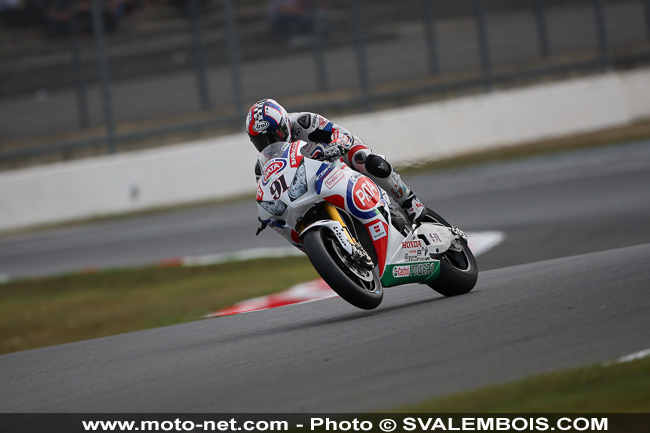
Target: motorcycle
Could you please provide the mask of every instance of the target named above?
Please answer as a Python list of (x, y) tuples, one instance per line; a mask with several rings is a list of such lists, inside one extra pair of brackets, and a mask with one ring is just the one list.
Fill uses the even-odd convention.
[(383, 300), (383, 288), (413, 283), (425, 284), (443, 296), (454, 296), (470, 292), (475, 286), (478, 275), (476, 260), (468, 246), (466, 234), (428, 208), (423, 222), (416, 225), (409, 224), (402, 211), (391, 203), (387, 193), (368, 177), (348, 167), (340, 158), (324, 161), (307, 158), (299, 151), (306, 143), (298, 141), (292, 143), (277, 142), (266, 147), (258, 156), (260, 170), (256, 198), (260, 227), (257, 234), (269, 226), (307, 255), (311, 263), (321, 277), (341, 298), (360, 309), (375, 309)]

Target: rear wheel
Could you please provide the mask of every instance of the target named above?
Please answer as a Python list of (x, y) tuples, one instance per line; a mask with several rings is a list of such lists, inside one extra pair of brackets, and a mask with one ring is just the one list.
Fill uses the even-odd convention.
[[(440, 259), (440, 273), (437, 279), (428, 285), (434, 290), (445, 296), (454, 296), (464, 294), (469, 292), (475, 287), (478, 276), (478, 267), (474, 256), (469, 248), (465, 239), (458, 239), (449, 250), (444, 253)], [(437, 214), (429, 209), (427, 209), (424, 221), (439, 223), (448, 227), (452, 227), (449, 223)]]
[(303, 239), (303, 245), (306, 253), (315, 269), (327, 284), (346, 301), (355, 306), (362, 309), (373, 309), (381, 304), (383, 297), (383, 290), (377, 269), (371, 270), (365, 269), (353, 260), (340, 244), (333, 232), (324, 227), (316, 227), (306, 232)]

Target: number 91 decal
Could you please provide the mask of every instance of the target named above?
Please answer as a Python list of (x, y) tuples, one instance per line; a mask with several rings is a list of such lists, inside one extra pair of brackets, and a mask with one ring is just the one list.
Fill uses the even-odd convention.
[(284, 191), (285, 191), (289, 188), (286, 182), (285, 175), (283, 174), (270, 185), (269, 189), (271, 193), (274, 200), (278, 200)]

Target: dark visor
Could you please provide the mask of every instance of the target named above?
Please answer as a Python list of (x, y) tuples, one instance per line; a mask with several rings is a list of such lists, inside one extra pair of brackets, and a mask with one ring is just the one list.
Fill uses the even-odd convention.
[(272, 131), (268, 131), (264, 134), (253, 136), (249, 135), (251, 141), (259, 152), (260, 152), (270, 144), (277, 142), (281, 142), (288, 141), (290, 137), (289, 129), (284, 119), (279, 126)]

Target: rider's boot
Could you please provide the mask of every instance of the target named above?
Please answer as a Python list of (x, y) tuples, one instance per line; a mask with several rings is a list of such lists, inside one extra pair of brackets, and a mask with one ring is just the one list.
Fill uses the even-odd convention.
[(402, 208), (406, 214), (411, 224), (419, 224), (424, 218), (426, 209), (422, 203), (416, 196), (412, 190), (403, 182), (400, 176), (384, 158), (378, 155), (373, 154), (368, 150), (356, 153), (353, 160), (354, 164), (354, 168), (363, 173), (371, 176), (374, 181), (383, 189), (391, 194), (393, 198)]
[(412, 193), (404, 202), (400, 203), (401, 206), (407, 215), (409, 219), (412, 224), (418, 224), (422, 222), (426, 214), (426, 208), (418, 198)]

